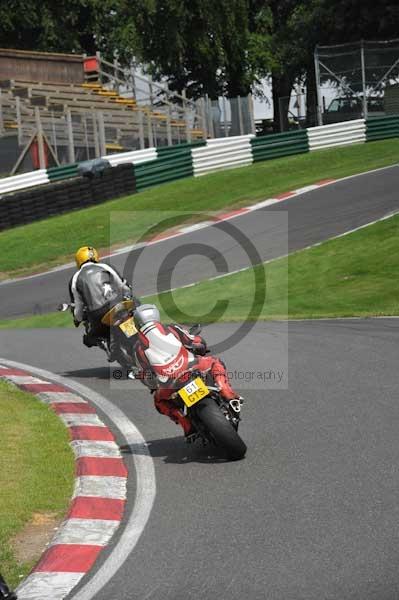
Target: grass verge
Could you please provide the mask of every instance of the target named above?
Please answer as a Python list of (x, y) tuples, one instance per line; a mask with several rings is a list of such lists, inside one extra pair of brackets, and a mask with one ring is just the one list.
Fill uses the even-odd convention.
[(0, 421), (2, 425), (2, 440), (0, 452), (0, 559), (1, 571), (11, 585), (16, 586), (32, 567), (35, 562), (19, 564), (13, 552), (11, 540), (26, 525), (31, 522), (33, 515), (55, 513), (62, 516), (67, 508), (72, 494), (74, 474), (74, 461), (72, 452), (69, 446), (67, 430), (62, 423), (49, 407), (41, 403), (31, 395), (21, 391), (6, 383), (0, 381)]
[[(313, 248), (300, 251), (284, 258), (215, 280), (202, 282), (194, 286), (146, 298), (147, 302), (154, 302), (161, 307), (163, 319), (184, 322), (208, 322), (256, 319), (306, 318), (399, 315), (399, 219), (398, 215), (339, 238), (333, 239)], [(0, 328), (27, 327), (71, 327), (71, 315), (63, 313), (58, 313), (0, 322)], [(223, 311), (214, 305), (227, 302), (227, 308)]]
[[(327, 178), (338, 178), (397, 163), (399, 150), (399, 139), (382, 141), (332, 149), (258, 163), (248, 167), (225, 171), (198, 178), (190, 178), (163, 185), (132, 196), (112, 201), (93, 207), (19, 227), (0, 233), (0, 254), (1, 258), (0, 279), (41, 271), (70, 261), (77, 248), (88, 243), (103, 248), (115, 247), (138, 240), (154, 223), (154, 210), (160, 219), (164, 210), (176, 213), (173, 221), (175, 225), (191, 219), (181, 211), (211, 211), (246, 205)], [(165, 222), (159, 226), (158, 231), (171, 226)], [(110, 235), (110, 216), (112, 212), (112, 226)]]

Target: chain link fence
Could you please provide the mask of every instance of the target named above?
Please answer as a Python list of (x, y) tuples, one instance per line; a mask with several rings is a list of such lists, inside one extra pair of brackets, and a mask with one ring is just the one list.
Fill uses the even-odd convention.
[(230, 137), (251, 134), (255, 134), (255, 126), (253, 102), (252, 94), (247, 96), (232, 98), (221, 97), (216, 100), (212, 100), (207, 97), (200, 100), (203, 107), (208, 138)]
[(332, 46), (317, 46), (315, 52), (315, 65), (318, 100), (318, 121), (319, 125), (361, 118), (399, 113), (399, 40), (375, 41), (363, 41)]

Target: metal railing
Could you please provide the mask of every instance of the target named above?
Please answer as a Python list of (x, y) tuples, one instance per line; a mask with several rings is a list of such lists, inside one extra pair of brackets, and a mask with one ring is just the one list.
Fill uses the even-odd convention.
[[(161, 84), (139, 73), (134, 67), (128, 68), (121, 66), (117, 59), (112, 63), (102, 58), (101, 53), (96, 53), (97, 71), (86, 75), (87, 81), (99, 81), (104, 87), (117, 92), (122, 98), (134, 100), (139, 107), (147, 108), (155, 117), (164, 117), (166, 122), (170, 121), (172, 125), (180, 124), (185, 130), (185, 137), (187, 142), (191, 141), (192, 131), (201, 132), (205, 140), (207, 136), (206, 121), (202, 99), (195, 101), (188, 99), (183, 90), (182, 94), (169, 90), (167, 84)], [(88, 60), (95, 58), (91, 56)]]

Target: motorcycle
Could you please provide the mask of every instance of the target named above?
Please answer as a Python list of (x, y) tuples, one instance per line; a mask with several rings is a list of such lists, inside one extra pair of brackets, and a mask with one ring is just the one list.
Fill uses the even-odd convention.
[[(241, 417), (242, 398), (236, 398), (229, 401), (222, 396), (219, 388), (215, 383), (210, 373), (202, 373), (196, 366), (195, 356), (187, 350), (188, 358), (188, 367), (182, 370), (175, 366), (164, 371), (167, 375), (153, 375), (150, 381), (141, 381), (153, 390), (159, 387), (165, 387), (171, 392), (168, 400), (176, 406), (184, 415), (190, 419), (194, 429), (193, 440), (200, 439), (204, 445), (209, 444), (219, 447), (230, 460), (238, 460), (244, 457), (247, 449), (246, 445), (238, 433), (238, 429)], [(150, 356), (156, 356), (166, 352), (169, 360), (172, 355), (181, 356), (183, 345), (173, 336), (168, 347), (168, 336), (159, 335), (159, 324), (152, 323), (153, 330), (158, 330), (152, 337), (150, 330), (151, 326), (141, 326), (135, 321), (136, 329), (143, 334), (146, 340), (146, 349), (150, 348)], [(132, 378), (142, 379), (144, 372), (137, 370), (128, 375)], [(200, 325), (195, 325), (189, 331), (190, 335), (198, 335), (201, 330)], [(139, 335), (136, 350), (142, 343)]]
[(187, 383), (181, 387), (177, 379), (178, 390), (170, 397), (182, 411), (184, 415), (189, 417), (197, 433), (197, 437), (206, 443), (210, 443), (222, 449), (230, 459), (237, 460), (244, 457), (247, 449), (245, 444), (238, 433), (238, 429), (241, 418), (241, 411), (242, 399), (225, 400), (220, 394), (219, 388), (206, 382), (201, 372), (194, 372)]
[[(110, 333), (117, 344), (116, 359), (120, 366), (128, 372), (135, 366), (134, 353), (133, 351), (135, 338), (137, 331), (134, 322), (133, 314), (135, 307), (133, 300), (128, 299), (118, 303), (113, 307), (102, 317), (101, 322), (103, 325), (111, 329)], [(104, 350), (107, 355), (108, 359), (110, 359), (109, 337), (100, 337), (97, 342), (97, 346)], [(58, 306), (58, 310), (62, 312), (74, 309), (74, 303), (63, 303)], [(89, 332), (89, 322), (84, 319), (84, 326), (87, 335)]]

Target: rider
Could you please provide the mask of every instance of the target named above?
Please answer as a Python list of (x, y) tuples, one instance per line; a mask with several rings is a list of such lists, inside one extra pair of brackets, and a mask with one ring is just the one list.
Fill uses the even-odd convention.
[(113, 267), (100, 262), (97, 250), (90, 246), (83, 246), (76, 252), (75, 259), (78, 270), (70, 280), (69, 287), (71, 301), (74, 305), (73, 314), (75, 326), (79, 326), (82, 321), (87, 321), (89, 325), (87, 332), (83, 337), (83, 342), (88, 348), (97, 345), (99, 338), (106, 338), (109, 342), (110, 352), (109, 361), (115, 360), (116, 346), (110, 333), (110, 328), (101, 323), (101, 319), (111, 308), (124, 299), (133, 299), (132, 290), (128, 284)]
[[(209, 352), (205, 341), (200, 335), (193, 335), (185, 328), (177, 324), (171, 324), (164, 327), (160, 322), (160, 313), (155, 305), (143, 304), (135, 310), (135, 320), (139, 328), (139, 337), (135, 348), (137, 365), (141, 368), (137, 376), (154, 394), (154, 402), (156, 410), (182, 426), (187, 439), (194, 433), (192, 424), (189, 418), (183, 415), (180, 409), (170, 401), (170, 396), (175, 390), (171, 385), (173, 377), (169, 377), (164, 373), (179, 375), (192, 369), (200, 371), (206, 378), (210, 378), (219, 388), (224, 399), (229, 401), (240, 397), (230, 386), (224, 363), (216, 357), (204, 355)], [(160, 366), (163, 356), (168, 361), (167, 365)], [(182, 346), (189, 351), (184, 354), (181, 350)], [(180, 364), (178, 373), (175, 365)], [(193, 359), (190, 364), (190, 353)]]
[(17, 596), (14, 592), (10, 590), (0, 573), (0, 600), (17, 600)]

